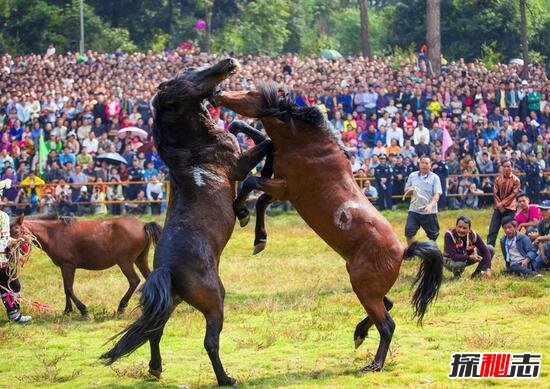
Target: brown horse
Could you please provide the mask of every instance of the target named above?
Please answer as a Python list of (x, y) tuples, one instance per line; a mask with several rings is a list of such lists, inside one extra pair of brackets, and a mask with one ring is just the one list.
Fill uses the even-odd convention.
[(165, 325), (176, 306), (184, 300), (204, 314), (206, 321), (206, 332), (204, 342), (219, 385), (233, 385), (236, 381), (225, 372), (219, 356), (219, 339), (223, 324), (223, 306), (225, 291), (218, 273), (220, 256), (232, 233), (235, 222), (235, 214), (232, 207), (235, 193), (235, 181), (244, 179), (249, 172), (271, 148), (270, 140), (266, 140), (254, 148), (241, 155), (237, 141), (231, 134), (216, 128), (203, 103), (223, 80), (236, 70), (237, 64), (233, 59), (227, 59), (211, 67), (199, 69), (188, 69), (173, 80), (160, 84), (158, 91), (152, 102), (155, 113), (153, 136), (161, 157), (170, 170), (171, 192), (164, 229), (155, 253), (154, 269), (142, 289), (140, 301), (142, 316), (125, 330), (123, 335), (113, 348), (101, 357), (108, 365), (119, 358), (132, 352), (148, 340), (151, 348), (150, 373), (159, 377), (162, 370), (159, 344)]
[[(380, 342), (373, 362), (365, 367), (364, 371), (378, 371), (382, 369), (396, 325), (388, 312), (394, 304), (386, 295), (397, 279), (402, 261), (405, 257), (419, 256), (422, 260), (415, 282), (419, 284), (411, 299), (420, 324), (430, 302), (436, 297), (442, 280), (442, 255), (434, 242), (415, 242), (406, 249), (400, 242), (390, 223), (380, 214), (361, 192), (353, 177), (350, 163), (343, 152), (341, 144), (329, 129), (322, 113), (315, 107), (297, 107), (287, 95), (282, 95), (278, 86), (271, 83), (262, 86), (259, 91), (222, 92), (212, 98), (214, 102), (227, 107), (245, 116), (261, 118), (266, 131), (273, 143), (273, 167), (275, 179), (248, 176), (242, 190), (259, 189), (275, 199), (290, 200), (298, 212), (316, 233), (344, 258), (353, 289), (368, 315), (356, 327), (354, 337), (356, 348), (363, 342), (370, 327), (374, 324), (380, 334)], [(236, 209), (238, 213), (244, 206), (245, 192), (236, 200)]]
[(140, 280), (134, 268), (134, 262), (143, 276), (147, 278), (150, 273), (148, 265), (148, 254), (151, 243), (156, 244), (162, 231), (162, 227), (156, 222), (145, 223), (133, 217), (121, 217), (104, 220), (80, 220), (73, 218), (60, 217), (55, 214), (31, 218), (26, 218), (22, 215), (14, 219), (11, 224), (11, 236), (16, 238), (26, 234), (34, 235), (40, 246), (57, 266), (61, 268), (66, 299), (65, 314), (72, 312), (72, 301), (85, 318), (88, 314), (87, 307), (77, 298), (73, 290), (75, 272), (77, 268), (89, 270), (103, 270), (118, 265), (128, 280), (129, 288), (120, 301), (118, 308), (118, 313), (122, 313), (127, 306), (130, 298), (139, 284)]

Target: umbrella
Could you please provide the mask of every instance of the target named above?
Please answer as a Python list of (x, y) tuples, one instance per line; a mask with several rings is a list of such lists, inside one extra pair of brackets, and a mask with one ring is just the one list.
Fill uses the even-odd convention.
[(147, 139), (148, 135), (148, 133), (144, 130), (137, 127), (127, 127), (122, 129), (117, 132), (120, 139), (125, 137), (127, 133), (131, 133), (132, 136), (137, 136), (141, 138), (142, 139)]
[(330, 49), (325, 49), (320, 51), (320, 56), (327, 59), (334, 60), (341, 58), (342, 58), (342, 53), (341, 55), (338, 51)]
[(515, 59), (510, 60), (510, 64), (515, 64), (521, 66), (525, 65), (524, 64), (524, 63), (523, 59), (517, 58), (513, 58)]
[(128, 163), (126, 159), (119, 154), (117, 153), (104, 153), (99, 155), (98, 156), (97, 154), (96, 159), (100, 161), (105, 161), (109, 163), (109, 164), (113, 164), (117, 165), (122, 163), (123, 164), (127, 165)]

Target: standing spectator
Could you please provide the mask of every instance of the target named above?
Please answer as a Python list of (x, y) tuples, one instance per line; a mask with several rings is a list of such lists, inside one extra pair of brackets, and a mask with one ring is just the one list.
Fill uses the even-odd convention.
[(392, 186), (393, 170), (391, 166), (387, 162), (387, 158), (385, 154), (380, 154), (379, 156), (380, 164), (374, 170), (374, 174), (377, 184), (377, 189), (379, 197), (378, 200), (379, 209), (383, 210), (386, 209), (391, 209), (393, 205), (392, 195), (393, 193)]
[(364, 181), (364, 186), (363, 191), (364, 195), (368, 197), (370, 201), (374, 204), (377, 202), (378, 198), (378, 193), (376, 187), (370, 184), (370, 182), (368, 179)]
[(425, 231), (429, 239), (435, 241), (439, 234), (439, 225), (437, 217), (437, 204), (442, 192), (441, 183), (439, 178), (435, 173), (431, 172), (431, 160), (429, 156), (424, 156), (420, 158), (420, 170), (410, 174), (405, 187), (405, 194), (413, 192), (406, 223), (405, 230), (408, 245), (412, 244), (415, 240), (415, 236), (420, 227)]
[(536, 229), (542, 217), (540, 209), (538, 205), (534, 204), (530, 204), (530, 200), (526, 193), (520, 192), (516, 197), (518, 205), (518, 211), (515, 216), (515, 218), (517, 225), (517, 229), (520, 233), (522, 229), (526, 229), (525, 230), (528, 235), (531, 231)]
[(434, 159), (431, 170), (438, 176), (440, 180), (442, 193), (438, 201), (438, 208), (443, 209), (447, 207), (447, 198), (446, 194), (447, 188), (447, 179), (449, 175), (448, 168), (445, 162), (441, 157), (441, 152), (435, 150), (434, 154)]
[(471, 229), (472, 220), (468, 216), (462, 215), (457, 218), (455, 228), (449, 230), (445, 233), (444, 244), (444, 265), (449, 271), (453, 272), (454, 278), (459, 278), (467, 266), (477, 264), (476, 268), (470, 278), (475, 278), (483, 274), (486, 278), (490, 278), (492, 274), (491, 271), (491, 262), (494, 255), (494, 248), (490, 246), (486, 246), (481, 237)]
[(525, 179), (527, 191), (527, 195), (536, 203), (538, 203), (542, 184), (541, 171), (540, 167), (536, 159), (536, 155), (534, 152), (530, 152), (528, 158), (528, 162), (524, 165), (523, 170), (525, 173)]
[(146, 195), (147, 199), (151, 201), (150, 205), (151, 209), (153, 215), (159, 215), (161, 212), (161, 203), (155, 201), (159, 201), (163, 199), (163, 185), (158, 179), (156, 175), (153, 175), (149, 181), (146, 186)]
[(502, 170), (502, 174), (496, 178), (493, 191), (494, 209), (487, 239), (488, 244), (494, 246), (503, 218), (507, 216), (515, 216), (516, 204), (516, 197), (520, 190), (520, 181), (518, 177), (512, 173), (512, 164), (510, 160), (506, 159), (501, 164)]
[(3, 209), (3, 204), (0, 210), (0, 286), (2, 287), (0, 290), (0, 295), (7, 312), (9, 320), (22, 324), (28, 322), (32, 319), (31, 316), (22, 315), (18, 301), (19, 294), (21, 287), (18, 277), (10, 279), (8, 272), (8, 258), (6, 253), (14, 240), (10, 235), (10, 219), (8, 214)]

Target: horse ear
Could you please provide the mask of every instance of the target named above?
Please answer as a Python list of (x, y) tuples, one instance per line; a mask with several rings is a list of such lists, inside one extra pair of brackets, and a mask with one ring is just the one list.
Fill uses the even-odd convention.
[(21, 226), (23, 224), (24, 218), (24, 214), (20, 214), (16, 219), (15, 224)]

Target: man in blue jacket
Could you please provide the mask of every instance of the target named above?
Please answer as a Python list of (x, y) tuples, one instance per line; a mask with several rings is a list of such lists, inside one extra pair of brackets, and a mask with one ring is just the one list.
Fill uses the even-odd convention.
[(525, 235), (517, 231), (517, 223), (513, 217), (505, 217), (502, 222), (502, 226), (505, 236), (500, 241), (502, 253), (506, 263), (506, 267), (509, 272), (520, 275), (541, 277), (541, 275), (537, 272), (538, 264), (537, 252), (530, 239)]

